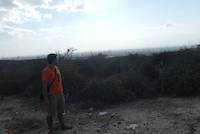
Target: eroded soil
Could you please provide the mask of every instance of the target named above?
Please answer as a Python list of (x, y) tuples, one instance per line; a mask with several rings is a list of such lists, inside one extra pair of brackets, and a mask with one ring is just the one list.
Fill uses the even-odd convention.
[[(73, 126), (73, 130), (61, 131), (60, 132), (58, 122), (55, 122), (55, 128), (59, 134), (129, 134), (133, 133), (138, 134), (200, 134), (200, 98), (158, 98), (156, 99), (139, 100), (134, 102), (123, 104), (111, 106), (105, 109), (97, 110), (93, 109), (79, 110), (73, 105), (71, 105), (65, 115), (65, 119), (67, 123)], [(5, 97), (0, 100), (0, 134), (47, 134), (47, 126), (45, 120), (46, 113), (43, 108), (43, 105), (39, 103), (36, 103), (31, 99), (16, 97)], [(132, 125), (136, 127), (129, 129), (127, 128)], [(98, 114), (103, 112), (103, 116)]]

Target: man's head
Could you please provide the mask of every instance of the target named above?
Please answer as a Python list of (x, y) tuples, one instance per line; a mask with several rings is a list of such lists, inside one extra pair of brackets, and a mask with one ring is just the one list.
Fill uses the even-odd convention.
[(58, 63), (57, 58), (57, 54), (51, 53), (52, 54), (48, 54), (47, 59), (48, 64), (51, 64), (56, 65)]

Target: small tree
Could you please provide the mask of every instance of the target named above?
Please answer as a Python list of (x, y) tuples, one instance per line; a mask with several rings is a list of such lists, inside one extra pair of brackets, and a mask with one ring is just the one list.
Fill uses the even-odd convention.
[(69, 48), (69, 50), (68, 48), (66, 52), (64, 52), (64, 59), (69, 60), (71, 60), (74, 53), (77, 49), (73, 48)]

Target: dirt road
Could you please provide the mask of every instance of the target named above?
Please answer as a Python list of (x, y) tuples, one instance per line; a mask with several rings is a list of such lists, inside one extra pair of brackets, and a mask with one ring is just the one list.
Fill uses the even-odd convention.
[[(112, 106), (109, 106), (109, 108), (100, 110), (91, 109), (85, 110), (77, 110), (75, 107), (71, 106), (69, 111), (65, 116), (66, 122), (74, 127), (73, 129), (62, 132), (59, 129), (58, 122), (55, 123), (58, 134), (129, 134), (133, 133), (138, 134), (200, 134), (200, 98), (157, 98), (159, 99), (143, 100), (139, 100), (134, 102)], [(47, 127), (45, 121), (45, 112), (42, 107), (37, 105), (30, 99), (19, 99), (19, 97), (6, 97), (0, 100), (0, 134), (47, 134)]]

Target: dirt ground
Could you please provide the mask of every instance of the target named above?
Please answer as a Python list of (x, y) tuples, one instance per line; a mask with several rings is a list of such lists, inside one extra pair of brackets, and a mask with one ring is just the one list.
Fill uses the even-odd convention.
[[(59, 130), (58, 122), (55, 122), (55, 128), (59, 134), (200, 134), (200, 98), (159, 98), (155, 99), (138, 100), (134, 102), (112, 106), (99, 110), (92, 108), (84, 110), (77, 110), (76, 106), (71, 105), (65, 115), (65, 119), (67, 123), (73, 126), (72, 130), (63, 131), (63, 132)], [(14, 96), (16, 97), (5, 97), (0, 99), (0, 134), (47, 134), (47, 126), (45, 122), (45, 112), (42, 105), (37, 105), (30, 99), (21, 98)]]

